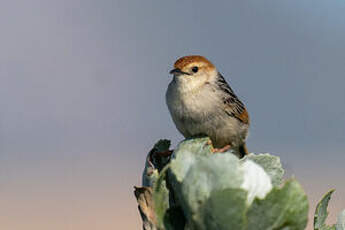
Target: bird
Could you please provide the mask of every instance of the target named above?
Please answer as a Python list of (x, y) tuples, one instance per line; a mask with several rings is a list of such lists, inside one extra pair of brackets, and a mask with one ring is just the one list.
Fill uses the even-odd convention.
[(246, 140), (250, 123), (249, 115), (244, 105), (236, 95), (225, 79), (212, 63), (203, 56), (195, 55), (180, 57), (174, 64), (174, 68), (169, 72), (173, 77), (167, 88), (166, 95), (166, 102), (173, 121), (177, 129), (185, 138), (189, 138), (202, 135), (208, 136), (212, 143), (214, 152), (224, 152), (231, 149), (241, 158), (248, 154), (246, 146)]

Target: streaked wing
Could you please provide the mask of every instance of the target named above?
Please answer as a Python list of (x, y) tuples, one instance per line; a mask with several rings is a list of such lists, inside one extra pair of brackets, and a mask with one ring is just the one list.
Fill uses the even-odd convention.
[(242, 122), (246, 124), (249, 124), (249, 118), (248, 113), (243, 103), (240, 101), (231, 88), (220, 73), (218, 73), (217, 85), (219, 86), (219, 87), (224, 93), (223, 101), (225, 106), (225, 110), (228, 115), (234, 117)]

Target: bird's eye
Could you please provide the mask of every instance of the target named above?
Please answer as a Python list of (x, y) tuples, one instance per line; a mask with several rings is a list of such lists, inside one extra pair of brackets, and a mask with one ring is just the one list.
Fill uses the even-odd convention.
[(192, 66), (192, 70), (194, 73), (198, 72), (198, 68), (199, 67), (195, 66), (193, 68)]

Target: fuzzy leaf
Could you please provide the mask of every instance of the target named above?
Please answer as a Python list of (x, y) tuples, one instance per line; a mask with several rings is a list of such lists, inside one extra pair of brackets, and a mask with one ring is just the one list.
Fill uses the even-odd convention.
[(211, 194), (209, 199), (208, 199), (200, 210), (198, 214), (193, 217), (194, 222), (198, 229), (213, 230), (227, 230), (229, 229), (244, 230), (246, 226), (246, 197), (247, 195), (245, 191), (241, 189), (223, 189), (225, 190), (213, 191)]
[[(158, 176), (154, 181), (153, 198), (158, 229), (173, 230), (216, 230), (220, 229), (253, 230), (303, 230), (306, 225), (307, 220), (308, 204), (306, 196), (299, 184), (294, 180), (287, 181), (282, 188), (277, 186), (281, 184), (283, 172), (279, 158), (268, 154), (250, 155), (241, 160), (230, 151), (225, 153), (212, 153), (209, 138), (202, 137), (189, 139), (181, 142), (169, 158), (170, 162), (161, 170), (157, 170)], [(274, 181), (273, 188), (270, 180)]]
[(337, 220), (336, 226), (336, 230), (345, 230), (345, 210), (344, 210), (340, 213), (339, 214)]
[(212, 154), (211, 150), (211, 146), (209, 144), (210, 138), (196, 138), (194, 139), (189, 139), (184, 141), (179, 144), (172, 155), (172, 159), (170, 164), (173, 172), (176, 177), (177, 182), (181, 182), (184, 178), (189, 169), (194, 163), (197, 158), (201, 156), (206, 156)]
[(250, 154), (244, 159), (249, 159), (260, 165), (271, 178), (271, 181), (273, 186), (277, 186), (281, 185), (284, 173), (284, 170), (280, 161), (280, 158), (276, 156), (273, 156), (267, 153), (263, 154)]
[(169, 208), (169, 191), (166, 186), (166, 169), (161, 172), (161, 174), (155, 184), (154, 189), (153, 198), (155, 206), (155, 212), (157, 221), (157, 225), (159, 229), (163, 229), (164, 227), (164, 220), (166, 213)]
[(335, 226), (328, 226), (326, 225), (326, 221), (328, 214), (327, 207), (332, 194), (335, 190), (333, 189), (326, 193), (318, 204), (315, 211), (314, 218), (314, 229), (317, 230), (335, 230)]
[(241, 167), (241, 168), (243, 172), (243, 183), (241, 184), (241, 188), (247, 191), (247, 202), (249, 206), (256, 197), (261, 198), (263, 199), (271, 190), (272, 189), (272, 185), (271, 180), (269, 176), (260, 165), (257, 164), (252, 161), (247, 159), (246, 161), (242, 162)]
[(236, 156), (229, 154), (216, 154), (218, 155), (207, 156), (197, 159), (194, 165), (190, 169), (181, 185), (181, 198), (187, 215), (191, 215), (198, 212), (199, 209), (210, 196), (211, 192), (228, 188), (239, 188), (243, 180), (242, 172), (239, 169), (239, 162)]
[(303, 190), (296, 180), (288, 180), (282, 188), (275, 188), (263, 199), (255, 199), (253, 203), (250, 207), (247, 214), (248, 220), (248, 230), (254, 230), (263, 229), (268, 230), (279, 229), (300, 230), (304, 229), (307, 223), (308, 207), (308, 200)]
[(174, 159), (172, 159), (170, 164), (169, 179), (171, 179), (175, 192), (178, 196), (180, 203), (188, 218), (192, 217), (193, 213), (197, 213), (199, 209), (209, 197), (211, 192), (217, 190), (221, 190), (227, 188), (235, 188), (240, 186), (243, 180), (242, 172), (239, 169), (239, 159), (234, 155), (230, 153), (223, 154), (219, 153), (214, 154), (210, 151), (209, 140), (208, 138), (200, 138), (196, 139), (192, 139), (182, 142), (174, 152)]

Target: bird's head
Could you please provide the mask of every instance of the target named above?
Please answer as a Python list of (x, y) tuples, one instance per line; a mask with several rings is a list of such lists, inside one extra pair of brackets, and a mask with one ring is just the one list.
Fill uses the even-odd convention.
[(217, 75), (217, 71), (214, 65), (208, 60), (202, 56), (193, 55), (191, 56), (187, 56), (179, 58), (174, 64), (174, 68), (170, 72), (174, 77), (174, 81), (180, 86), (184, 88), (192, 90), (216, 79)]

